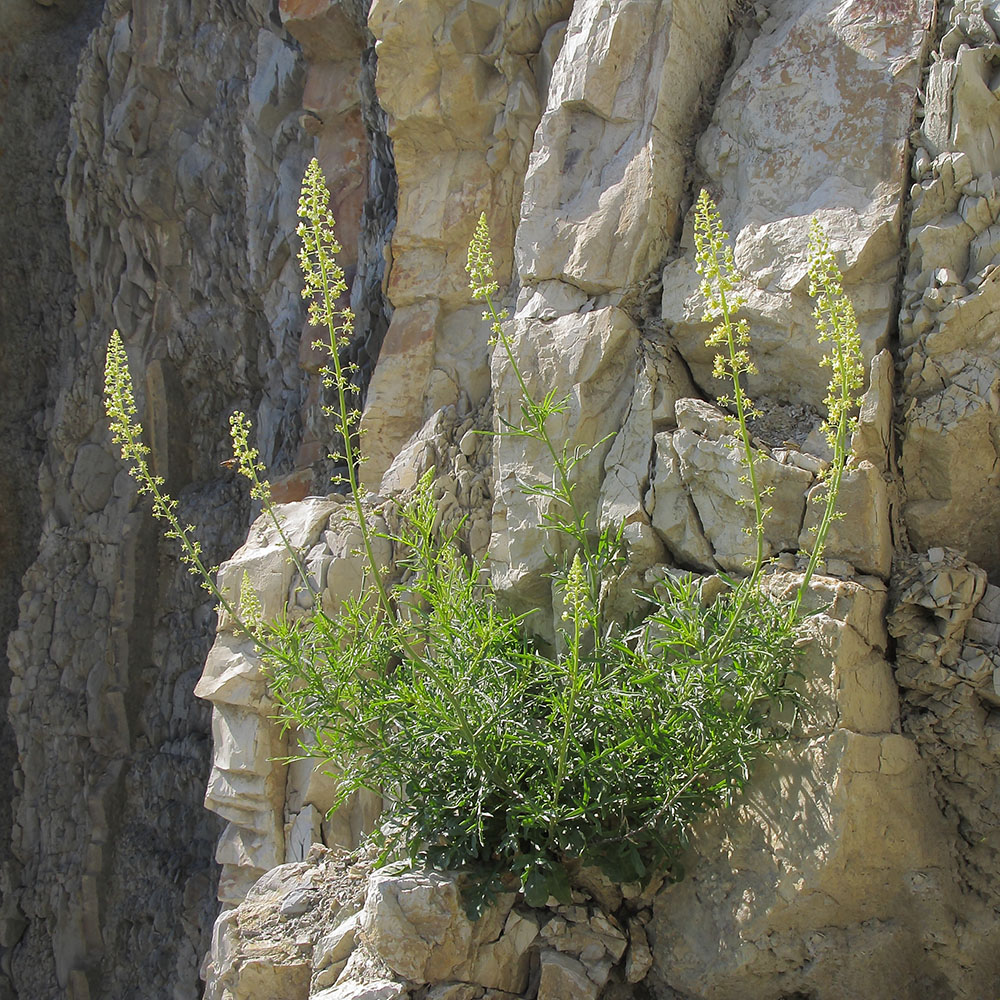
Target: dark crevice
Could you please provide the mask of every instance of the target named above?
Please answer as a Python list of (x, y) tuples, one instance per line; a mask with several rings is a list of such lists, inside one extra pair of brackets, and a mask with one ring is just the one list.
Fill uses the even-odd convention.
[[(905, 496), (905, 486), (900, 467), (902, 447), (902, 423), (905, 398), (900, 384), (904, 363), (901, 357), (900, 319), (905, 291), (905, 280), (909, 265), (909, 231), (913, 207), (910, 193), (913, 161), (916, 150), (912, 139), (922, 113), (922, 96), (926, 91), (933, 53), (938, 50), (944, 31), (939, 0), (935, 0), (931, 23), (921, 56), (920, 87), (915, 95), (908, 133), (908, 139), (901, 169), (899, 202), (901, 215), (897, 271), (888, 315), (887, 346), (892, 356), (894, 377), (893, 406), (889, 429), (888, 457), (891, 492), (889, 503), (889, 519), (893, 554), (889, 577), (890, 590), (894, 587), (901, 557), (905, 559), (912, 551), (902, 513)], [(897, 662), (897, 645), (895, 637), (888, 633), (886, 659), (895, 673)]]
[(388, 248), (396, 225), (398, 188), (392, 143), (388, 133), (388, 121), (375, 89), (377, 62), (374, 36), (365, 28), (367, 46), (362, 57), (360, 79), (362, 117), (368, 141), (368, 164), (367, 195), (363, 206), (357, 274), (351, 293), (351, 304), (356, 316), (355, 337), (351, 358), (358, 366), (357, 378), (363, 403), (392, 314), (392, 308), (384, 292)]
[[(360, 109), (367, 140), (367, 164), (366, 195), (362, 208), (357, 267), (350, 291), (350, 307), (354, 315), (354, 335), (341, 353), (341, 361), (352, 374), (354, 398), (347, 401), (349, 407), (362, 411), (393, 311), (385, 291), (390, 244), (396, 225), (398, 187), (392, 141), (389, 135), (387, 116), (379, 101), (375, 86), (377, 63), (374, 37), (368, 28), (365, 12), (357, 4), (352, 12), (365, 45), (359, 68)], [(318, 493), (345, 489), (343, 465), (328, 458), (313, 467), (313, 482)], [(326, 405), (335, 404), (332, 388), (326, 388)], [(338, 439), (333, 442), (332, 452), (337, 455), (341, 450)]]

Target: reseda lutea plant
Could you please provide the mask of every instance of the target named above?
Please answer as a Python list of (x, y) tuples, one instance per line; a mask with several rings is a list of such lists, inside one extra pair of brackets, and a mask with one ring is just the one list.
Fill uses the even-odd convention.
[[(485, 216), (479, 220), (469, 252), (470, 285), (520, 386), (520, 421), (501, 425), (497, 433), (540, 442), (552, 462), (552, 480), (521, 487), (544, 501), (544, 527), (565, 541), (566, 559), (551, 569), (563, 611), (555, 650), (532, 638), (524, 620), (503, 607), (478, 564), (463, 555), (455, 537), (440, 534), (430, 474), (399, 505), (399, 527), (388, 535), (396, 563), (390, 573), (375, 561), (370, 506), (358, 483), (357, 413), (351, 409), (350, 373), (339, 354), (352, 331), (351, 313), (334, 307), (344, 289), (324, 179), (315, 160), (307, 169), (300, 206), (301, 259), (312, 321), (324, 329), (330, 362), (323, 375), (336, 400), (331, 409), (367, 570), (362, 591), (329, 615), (318, 599), (305, 619), (264, 622), (248, 580), (238, 598), (220, 593), (189, 526), (180, 525), (162, 483), (149, 471), (121, 340), (114, 334), (108, 356), (107, 406), (114, 433), (143, 493), (180, 543), (187, 563), (240, 629), (252, 635), (269, 670), (270, 686), (284, 722), (315, 735), (304, 751), (336, 768), (340, 803), (361, 787), (381, 793), (388, 804), (382, 832), (389, 848), (404, 848), (415, 862), (472, 872), (468, 902), (473, 913), (500, 884), (518, 883), (530, 905), (568, 896), (574, 868), (595, 864), (616, 882), (645, 881), (656, 868), (675, 876), (688, 833), (698, 817), (729, 802), (763, 752), (783, 736), (774, 711), (795, 698), (787, 687), (799, 631), (798, 603), (816, 563), (811, 561), (797, 602), (782, 605), (762, 585), (762, 548), (748, 576), (710, 604), (701, 600), (698, 582), (689, 576), (666, 579), (646, 601), (644, 622), (629, 631), (606, 617), (602, 587), (620, 557), (621, 528), (597, 529), (577, 500), (573, 470), (589, 453), (551, 439), (548, 419), (569, 405), (551, 392), (533, 399), (502, 320)], [(758, 540), (766, 511), (746, 421), (753, 409), (741, 382), (750, 369), (747, 326), (734, 320), (739, 280), (715, 209), (705, 198), (698, 205), (699, 258), (721, 358), (716, 369), (728, 378), (748, 466), (747, 479)], [(819, 235), (813, 256), (821, 329), (834, 343), (830, 428), (836, 456), (825, 499), (832, 518), (857, 380), (852, 364), (851, 314)], [(231, 426), (238, 467), (283, 539), (306, 588), (310, 579), (289, 545), (242, 414), (236, 414)], [(817, 538), (816, 560), (825, 536), (826, 515)]]

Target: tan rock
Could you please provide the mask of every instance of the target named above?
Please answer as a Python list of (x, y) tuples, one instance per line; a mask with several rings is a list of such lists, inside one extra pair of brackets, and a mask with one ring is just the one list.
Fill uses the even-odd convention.
[[(605, 458), (629, 401), (633, 383), (633, 367), (639, 331), (622, 310), (612, 307), (581, 315), (568, 315), (551, 321), (515, 320), (510, 333), (517, 362), (525, 376), (529, 392), (538, 400), (551, 390), (557, 399), (569, 397), (566, 411), (549, 417), (546, 427), (556, 449), (566, 446), (571, 456), (575, 448), (593, 447), (591, 453), (574, 468), (575, 500), (581, 511), (588, 511), (594, 524)], [(501, 435), (495, 442), (495, 498), (490, 556), (494, 583), (501, 591), (516, 591), (518, 601), (530, 601), (533, 595), (547, 603), (549, 561), (545, 551), (559, 553), (563, 540), (542, 528), (542, 500), (525, 496), (518, 482), (535, 482), (552, 476), (552, 461), (542, 444), (527, 439)], [(501, 349), (493, 355), (494, 396), (498, 421), (520, 422), (520, 391), (509, 361)]]
[[(399, 191), (387, 287), (388, 297), (396, 309), (386, 342), (397, 363), (384, 368), (381, 358), (369, 394), (365, 420), (372, 459), (364, 481), (374, 490), (395, 454), (434, 409), (453, 402), (464, 388), (475, 401), (489, 390), (488, 331), (477, 309), (472, 310), (464, 265), (475, 220), (485, 211), (489, 219), (499, 280), (505, 286), (511, 274), (512, 253), (523, 178), (541, 108), (533, 62), (550, 27), (570, 13), (566, 0), (508, 0), (496, 5), (436, 0), (374, 2), (367, 21), (378, 42), (378, 88), (380, 103), (387, 113)], [(415, 321), (427, 337), (409, 361), (401, 347)], [(554, 35), (547, 44), (548, 59), (557, 45)]]
[(643, 924), (636, 920), (631, 920), (628, 927), (629, 941), (629, 947), (626, 957), (624, 973), (626, 981), (633, 984), (639, 982), (646, 977), (653, 963), (653, 958), (646, 933)]
[[(753, 507), (745, 503), (750, 497), (742, 445), (727, 432), (727, 426), (714, 408), (678, 407), (678, 418), (684, 421), (677, 432), (665, 432), (656, 436), (657, 452), (651, 501), (653, 523), (672, 552), (687, 564), (707, 571), (719, 566), (730, 572), (741, 572), (754, 558), (755, 541), (747, 530), (753, 526)], [(810, 471), (779, 463), (759, 449), (756, 453), (756, 472), (762, 489), (769, 488), (774, 492), (763, 501), (773, 509), (764, 522), (765, 559), (779, 550), (796, 550), (805, 507), (805, 493), (814, 480)]]
[[(843, 560), (861, 572), (887, 579), (891, 568), (893, 549), (889, 507), (889, 491), (882, 473), (868, 461), (862, 461), (856, 467), (847, 469), (842, 478), (837, 499), (837, 512), (843, 516), (831, 523), (824, 552), (824, 558)], [(803, 528), (797, 544), (804, 551), (811, 551), (817, 528), (823, 513), (826, 494), (825, 486), (819, 485), (809, 490)]]
[(251, 642), (246, 639), (239, 639), (227, 634), (220, 634), (208, 655), (203, 672), (194, 690), (195, 696), (211, 701), (237, 706), (259, 705), (266, 694), (266, 682), (261, 672), (260, 661)]
[(674, 432), (663, 432), (655, 437), (655, 464), (653, 469), (651, 487), (644, 502), (651, 515), (651, 524), (665, 543), (671, 554), (681, 565), (706, 570), (716, 568), (713, 550), (706, 537), (688, 488), (682, 476), (679, 458), (673, 444)]
[(994, 366), (977, 361), (952, 377), (944, 389), (912, 402), (907, 411), (901, 461), (907, 492), (904, 517), (914, 545), (920, 550), (937, 544), (963, 549), (969, 558), (990, 570), (997, 566), (997, 557), (988, 539), (1000, 525), (1000, 515), (991, 501), (997, 460), (995, 438), (1000, 402)]
[(427, 381), (431, 374), (440, 310), (438, 303), (434, 300), (396, 309), (382, 346), (376, 371), (369, 388), (362, 425), (364, 433), (366, 463), (361, 467), (363, 483), (370, 489), (377, 490), (383, 475), (397, 453), (407, 441), (423, 424), (425, 416), (424, 399)]
[[(288, 602), (294, 571), (285, 546), (273, 524), (265, 517), (260, 517), (252, 528), (247, 541), (219, 570), (218, 581), (220, 588), (237, 605), (244, 574), (249, 577), (250, 583), (261, 605), (262, 618), (272, 621), (281, 614)], [(311, 498), (297, 503), (279, 506), (275, 509), (290, 544), (297, 550), (307, 550), (311, 548), (326, 525), (331, 514), (339, 508), (339, 502)], [(231, 630), (231, 623), (223, 612), (219, 624), (220, 631)]]
[(850, 452), (856, 463), (867, 461), (882, 473), (887, 471), (893, 407), (894, 364), (891, 352), (881, 351), (871, 362), (867, 390), (861, 400), (858, 424), (850, 443)]
[[(737, 997), (748, 978), (803, 990), (831, 980), (853, 992), (862, 991), (873, 967), (891, 969), (899, 978), (901, 996), (915, 996), (921, 978), (938, 976), (935, 959), (921, 944), (922, 935), (950, 935), (955, 905), (943, 822), (934, 809), (924, 766), (912, 741), (898, 734), (862, 735), (839, 729), (830, 736), (789, 746), (779, 759), (763, 762), (736, 808), (739, 821), (709, 822), (697, 837), (685, 880), (660, 892), (649, 929), (659, 954), (669, 954), (672, 961), (655, 965), (649, 974), (652, 988), (712, 991), (721, 997)], [(877, 966), (859, 959), (851, 946), (869, 938), (878, 946)]]
[(393, 980), (377, 980), (365, 982), (357, 982), (349, 981), (309, 995), (312, 1000), (403, 1000), (411, 995), (405, 985)]
[(600, 987), (589, 978), (586, 967), (578, 960), (554, 950), (546, 949), (541, 952), (541, 975), (538, 991), (538, 1000), (596, 1000)]
[[(646, 276), (676, 236), (684, 191), (684, 150), (693, 129), (702, 88), (707, 88), (728, 33), (728, 4), (707, 6), (687, 1), (664, 6), (657, 3), (589, 0), (574, 4), (547, 91), (547, 100), (525, 181), (516, 246), (517, 267), (522, 280), (530, 284), (553, 279), (564, 280), (591, 294), (620, 290)], [(612, 156), (616, 165), (610, 175), (603, 166)]]
[[(886, 346), (900, 236), (898, 197), (901, 170), (932, 5), (922, 0), (888, 23), (846, 7), (834, 12), (807, 4), (774, 10), (722, 87), (709, 127), (698, 142), (697, 160), (735, 243), (737, 264), (747, 278), (745, 315), (751, 322), (754, 351), (762, 374), (751, 381), (751, 392), (819, 406), (826, 390), (827, 370), (819, 367), (810, 299), (805, 293), (807, 230), (811, 216), (820, 219), (846, 273), (845, 288), (855, 307), (867, 360)], [(714, 350), (703, 346), (709, 329), (701, 320), (703, 306), (692, 261), (693, 242), (688, 228), (682, 242), (689, 252), (668, 266), (664, 272), (663, 315), (698, 384), (715, 389), (710, 375)]]
[[(492, 980), (481, 985), (520, 993), (527, 976), (527, 949), (538, 930), (520, 918), (508, 921), (514, 895), (505, 895), (477, 921), (470, 921), (465, 914), (457, 881), (452, 877), (434, 872), (410, 872), (402, 874), (376, 873), (371, 880), (360, 926), (361, 934), (368, 947), (394, 972), (409, 980), (420, 983), (438, 983), (456, 979), (468, 979), (476, 973)], [(495, 943), (489, 951), (480, 956), (479, 947), (489, 942)]]

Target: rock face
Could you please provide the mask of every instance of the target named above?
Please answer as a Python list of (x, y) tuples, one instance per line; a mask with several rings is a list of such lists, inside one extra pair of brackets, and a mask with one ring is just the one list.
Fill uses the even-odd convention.
[[(774, 996), (837, 1000), (886, 982), (902, 998), (987, 996), (1000, 975), (998, 827), (1000, 344), (993, 321), (1000, 250), (997, 73), (1000, 7), (963, 0), (778, 0), (756, 4), (662, 0), (287, 0), (232, 5), (210, 0), (9, 0), (0, 15), (0, 170), (4, 256), (0, 262), (0, 449), (7, 460), (0, 488), (0, 691), (10, 724), (0, 738), (1, 828), (11, 832), (0, 870), (0, 996), (194, 997), (218, 897), (223, 905), (204, 970), (211, 1000), (435, 1000)], [(280, 732), (255, 652), (204, 601), (110, 453), (99, 401), (102, 354), (113, 325), (124, 332), (155, 463), (234, 593), (245, 570), (269, 612), (311, 608), (271, 526), (259, 521), (223, 461), (226, 416), (249, 410), (291, 536), (328, 613), (360, 585), (356, 524), (325, 483), (332, 466), (318, 355), (304, 322), (291, 238), (301, 168), (315, 152), (330, 179), (358, 334), (346, 355), (359, 365), (370, 508), (391, 527), (395, 500), (433, 467), (441, 512), (514, 606), (551, 609), (543, 508), (518, 485), (552, 475), (545, 452), (526, 440), (477, 434), (518, 416), (516, 380), (466, 291), (465, 252), (477, 215), (488, 214), (513, 348), (530, 386), (568, 399), (549, 429), (559, 443), (594, 448), (573, 474), (591, 525), (623, 524), (629, 566), (609, 598), (622, 614), (667, 569), (739, 573), (750, 553), (739, 450), (716, 396), (694, 261), (691, 204), (702, 185), (717, 199), (743, 273), (756, 362), (754, 448), (775, 509), (764, 536), (776, 589), (794, 588), (797, 550), (808, 544), (829, 451), (818, 429), (828, 371), (818, 366), (806, 272), (806, 232), (812, 216), (824, 223), (857, 312), (869, 371), (838, 521), (831, 534), (802, 674), (807, 707), (785, 752), (762, 766), (738, 803), (695, 832), (684, 881), (652, 892), (591, 882), (570, 905), (532, 910), (510, 893), (476, 923), (465, 918), (455, 877), (382, 869), (343, 857), (377, 821), (379, 798), (361, 795), (330, 816), (336, 779), (307, 763), (279, 764), (295, 735)]]
[(609, 982), (622, 983), (624, 976), (612, 977), (616, 965), (628, 951), (628, 982), (640, 982), (652, 964), (644, 929), (650, 914), (641, 902), (626, 929), (586, 892), (574, 891), (572, 903), (533, 909), (518, 901), (515, 893), (504, 893), (475, 920), (465, 914), (462, 879), (450, 873), (375, 870), (361, 858), (315, 846), (303, 862), (281, 865), (257, 881), (240, 904), (217, 920), (208, 962), (206, 1000), (255, 1000), (263, 996), (291, 1000), (505, 1000), (528, 996), (544, 1000), (594, 1000)]
[[(22, 577), (35, 557), (44, 520), (37, 472), (45, 451), (45, 410), (52, 370), (59, 352), (61, 331), (72, 323), (74, 291), (65, 207), (56, 190), (57, 160), (65, 142), (78, 59), (89, 29), (100, 14), (100, 3), (75, 4), (68, 10), (44, 10), (29, 0), (4, 4), (0, 17), (0, 185), (5, 202), (0, 217), (0, 345), (0, 511), (0, 893), (8, 894), (13, 874), (9, 847), (17, 761), (17, 742), (6, 715), (12, 680), (6, 639), (17, 622)], [(24, 920), (6, 905), (0, 911), (0, 997), (11, 997), (9, 949), (21, 935)], [(48, 67), (45, 75), (35, 72), (39, 64)]]
[(994, 274), (998, 252), (996, 220), (1000, 197), (993, 178), (1000, 168), (992, 138), (997, 126), (991, 59), (997, 40), (992, 11), (988, 21), (978, 7), (958, 3), (945, 22), (946, 30), (929, 71), (923, 121), (914, 141), (910, 196), (912, 211), (907, 242), (909, 251), (899, 325), (902, 394), (901, 469), (906, 486), (905, 523), (917, 551), (938, 545), (957, 547), (994, 576), (1000, 569), (1000, 555), (991, 539), (996, 535), (1000, 390), (997, 383), (998, 343), (989, 316), (997, 293)]
[[(202, 526), (206, 558), (218, 562), (241, 544), (251, 517), (248, 499), (223, 461), (227, 416), (237, 406), (250, 412), (273, 477), (298, 471), (291, 491), (312, 492), (315, 421), (310, 405), (309, 356), (299, 361), (304, 317), (291, 241), (300, 175), (315, 142), (302, 123), (303, 109), (338, 101), (333, 85), (319, 95), (299, 48), (268, 2), (238, 5), (132, 2), (40, 4), (15, 0), (0, 14), (3, 114), (0, 160), (5, 197), (2, 343), (4, 480), (0, 625), (6, 727), (0, 748), (10, 784), (0, 798), (4, 830), (0, 950), (0, 994), (76, 997), (197, 996), (200, 965), (215, 912), (217, 818), (201, 809), (210, 754), (210, 715), (192, 693), (214, 630), (211, 605), (160, 537), (111, 450), (100, 400), (104, 351), (113, 326), (124, 335), (157, 471), (180, 502), (181, 516)], [(368, 185), (368, 111), (356, 89), (366, 44), (362, 16), (354, 26), (346, 118), (353, 116), (354, 248), (360, 288), (385, 231), (366, 217), (361, 204), (385, 198), (379, 170)], [(379, 277), (358, 300), (374, 314), (382, 297)], [(327, 162), (328, 173), (350, 152), (338, 146)]]

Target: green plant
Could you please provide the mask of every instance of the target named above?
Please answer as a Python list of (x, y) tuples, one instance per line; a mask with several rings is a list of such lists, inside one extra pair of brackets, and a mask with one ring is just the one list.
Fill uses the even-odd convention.
[[(455, 537), (439, 533), (430, 473), (399, 508), (399, 527), (388, 535), (396, 555), (394, 577), (376, 563), (369, 513), (357, 478), (357, 413), (350, 410), (350, 374), (339, 358), (353, 319), (334, 305), (344, 286), (323, 177), (315, 160), (306, 172), (300, 205), (303, 270), (312, 321), (326, 329), (330, 362), (324, 376), (337, 401), (331, 410), (343, 448), (344, 479), (362, 535), (367, 574), (363, 591), (328, 616), (318, 601), (304, 620), (260, 621), (259, 604), (246, 584), (237, 606), (218, 589), (189, 527), (177, 523), (174, 504), (148, 467), (121, 339), (112, 335), (105, 395), (113, 432), (156, 514), (181, 543), (186, 561), (240, 628), (253, 635), (266, 662), (283, 721), (314, 734), (305, 752), (332, 762), (340, 778), (340, 802), (362, 787), (387, 797), (387, 838), (433, 866), (474, 870), (473, 910), (504, 877), (515, 877), (531, 904), (568, 896), (572, 867), (594, 863), (618, 882), (643, 881), (656, 867), (677, 875), (679, 855), (696, 818), (729, 802), (764, 749), (783, 736), (773, 710), (796, 699), (787, 686), (799, 631), (798, 607), (814, 561), (792, 606), (773, 599), (762, 584), (764, 500), (747, 423), (753, 408), (741, 381), (751, 371), (746, 324), (733, 319), (739, 300), (735, 266), (715, 208), (704, 195), (698, 205), (698, 258), (711, 317), (720, 320), (709, 342), (724, 348), (715, 369), (730, 381), (758, 542), (751, 573), (714, 601), (702, 601), (699, 582), (689, 575), (666, 579), (646, 599), (646, 619), (627, 632), (605, 616), (602, 587), (620, 556), (621, 529), (597, 530), (577, 501), (574, 471), (590, 452), (554, 442), (547, 425), (568, 404), (551, 392), (533, 399), (494, 301), (497, 291), (485, 217), (480, 219), (470, 246), (468, 268), (473, 297), (484, 302), (496, 349), (503, 352), (520, 385), (520, 422), (505, 424), (498, 432), (540, 442), (552, 463), (552, 481), (521, 487), (542, 501), (545, 528), (564, 541), (565, 556), (551, 571), (563, 610), (554, 649), (531, 637), (523, 617), (504, 609), (477, 564), (463, 556)], [(835, 342), (830, 428), (842, 470), (855, 388), (847, 309), (830, 260), (821, 247), (814, 262), (824, 332)], [(237, 465), (280, 534), (307, 587), (309, 577), (285, 536), (243, 414), (231, 421)], [(820, 552), (841, 481), (835, 462), (817, 542)]]

